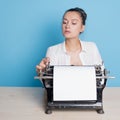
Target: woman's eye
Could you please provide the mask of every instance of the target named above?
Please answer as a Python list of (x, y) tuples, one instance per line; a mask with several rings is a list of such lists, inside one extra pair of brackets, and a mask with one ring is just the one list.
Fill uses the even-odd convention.
[(68, 22), (64, 21), (63, 20), (63, 24), (66, 24)]
[(72, 25), (76, 25), (78, 23), (74, 22), (73, 21)]

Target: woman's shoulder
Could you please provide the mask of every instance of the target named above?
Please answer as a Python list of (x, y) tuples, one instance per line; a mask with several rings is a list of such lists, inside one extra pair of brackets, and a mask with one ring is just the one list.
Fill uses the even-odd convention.
[(94, 46), (95, 45), (96, 47), (96, 43), (91, 41), (81, 41), (82, 44), (87, 45), (93, 45)]
[(89, 41), (81, 41), (82, 47), (88, 48), (92, 48), (90, 47), (96, 48), (97, 46), (95, 42)]
[(48, 48), (48, 49), (53, 50), (61, 49), (61, 48), (63, 45), (63, 43), (60, 43), (53, 45), (49, 47)]
[(48, 47), (46, 55), (48, 57), (55, 56), (59, 54), (59, 52), (60, 54), (63, 48), (63, 43), (58, 43), (60, 44), (53, 45), (49, 47)]
[(87, 41), (81, 41), (82, 49), (86, 51), (90, 51), (88, 52), (92, 51), (92, 52), (97, 50), (97, 47), (95, 42)]

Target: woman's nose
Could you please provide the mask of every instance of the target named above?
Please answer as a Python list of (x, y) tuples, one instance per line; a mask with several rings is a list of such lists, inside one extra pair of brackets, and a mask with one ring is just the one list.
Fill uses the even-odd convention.
[(70, 24), (68, 22), (65, 27), (65, 28), (69, 28), (70, 26)]

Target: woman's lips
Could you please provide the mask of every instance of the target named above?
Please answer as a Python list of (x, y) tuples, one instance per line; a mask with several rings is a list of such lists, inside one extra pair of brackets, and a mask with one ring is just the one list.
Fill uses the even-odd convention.
[(67, 34), (71, 33), (71, 32), (67, 30), (66, 29), (65, 34)]

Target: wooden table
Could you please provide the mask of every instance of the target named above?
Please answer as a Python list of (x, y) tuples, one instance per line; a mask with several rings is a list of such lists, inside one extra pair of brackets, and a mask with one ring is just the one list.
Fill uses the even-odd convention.
[(0, 120), (120, 120), (120, 87), (107, 87), (104, 89), (103, 96), (103, 105), (105, 113), (103, 114), (99, 114), (95, 111), (81, 110), (53, 110), (53, 113), (49, 115), (45, 114), (45, 94), (44, 96), (45, 91), (43, 88), (39, 87), (0, 87)]

